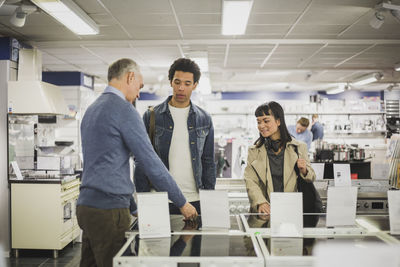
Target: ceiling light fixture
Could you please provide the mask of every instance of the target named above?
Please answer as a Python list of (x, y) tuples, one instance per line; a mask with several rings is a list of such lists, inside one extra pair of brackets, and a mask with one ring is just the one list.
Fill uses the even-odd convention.
[(375, 29), (379, 29), (384, 23), (385, 18), (383, 14), (381, 12), (377, 11), (372, 18), (369, 23), (371, 27)]
[(395, 71), (400, 71), (400, 62), (396, 64), (395, 65), (394, 67)]
[(383, 75), (380, 73), (374, 73), (367, 75), (360, 78), (352, 82), (352, 84), (356, 86), (360, 86), (364, 85), (378, 81), (383, 78)]
[(390, 13), (394, 18), (400, 22), (400, 5), (396, 5), (391, 3), (391, 1), (386, 1), (388, 2), (382, 2), (379, 4), (375, 6), (375, 13), (373, 17), (370, 21), (370, 24), (372, 28), (378, 29), (383, 25), (385, 18), (382, 12), (385, 12), (390, 11)]
[(339, 84), (337, 87), (327, 90), (326, 93), (330, 95), (333, 94), (338, 94), (350, 89), (350, 86), (347, 84), (341, 83), (343, 84)]
[(253, 4), (253, 0), (241, 1), (227, 0), (223, 0), (222, 23), (222, 35), (241, 35), (245, 34), (246, 29), (251, 9)]
[(10, 23), (15, 26), (18, 27), (23, 27), (25, 24), (27, 16), (37, 10), (37, 7), (32, 5), (22, 5), (18, 7), (17, 7), (15, 11), (12, 15), (10, 19)]
[(387, 88), (387, 89), (390, 93), (394, 88), (398, 87), (398, 84), (396, 83), (392, 83), (394, 84), (390, 84)]
[(73, 32), (78, 35), (94, 35), (99, 33), (99, 28), (97, 24), (76, 4), (71, 0), (30, 0), (35, 4), (54, 18)]
[(377, 7), (374, 8), (378, 9), (391, 10), (396, 10), (400, 11), (400, 5), (396, 5), (391, 3), (391, 1), (386, 1), (388, 2), (383, 2), (375, 6)]
[(400, 10), (391, 10), (390, 12), (395, 19), (399, 22), (400, 22)]

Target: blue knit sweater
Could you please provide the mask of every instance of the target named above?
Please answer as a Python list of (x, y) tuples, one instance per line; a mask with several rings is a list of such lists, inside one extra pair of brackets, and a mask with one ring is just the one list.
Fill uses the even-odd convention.
[(123, 93), (109, 85), (103, 93), (86, 111), (81, 124), (81, 129), (83, 160), (83, 172), (81, 189), (77, 205), (82, 205), (102, 209), (129, 208), (133, 214), (137, 209), (133, 199), (134, 186), (130, 177), (129, 158), (133, 155), (145, 168), (146, 175), (157, 190), (168, 192), (168, 197), (179, 207), (183, 206), (187, 201), (166, 168), (153, 149), (144, 126), (142, 119), (132, 104), (126, 101)]

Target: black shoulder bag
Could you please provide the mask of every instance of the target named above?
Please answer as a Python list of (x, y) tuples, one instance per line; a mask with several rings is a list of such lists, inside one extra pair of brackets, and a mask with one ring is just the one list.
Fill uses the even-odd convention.
[[(309, 182), (304, 179), (300, 176), (300, 171), (296, 163), (294, 170), (295, 169), (297, 176), (297, 186), (298, 192), (302, 192), (303, 198), (303, 213), (322, 213), (322, 202), (320, 196), (313, 183), (314, 182)], [(319, 219), (319, 215), (304, 215), (303, 218), (303, 223), (304, 227), (315, 227), (318, 223)], [(297, 146), (294, 146), (294, 150), (299, 157)]]

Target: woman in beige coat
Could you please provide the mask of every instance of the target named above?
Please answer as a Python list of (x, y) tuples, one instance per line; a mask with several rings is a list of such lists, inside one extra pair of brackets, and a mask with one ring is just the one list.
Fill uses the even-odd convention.
[[(295, 170), (295, 165), (298, 168), (300, 177), (311, 182), (315, 180), (315, 174), (313, 169), (311, 168), (306, 144), (296, 140), (290, 136), (285, 123), (284, 112), (281, 106), (275, 102), (269, 102), (258, 107), (255, 112), (258, 128), (260, 135), (254, 146), (249, 147), (247, 164), (244, 175), (248, 194), (251, 206), (251, 212), (265, 213), (270, 214), (270, 196), (271, 192), (297, 192), (297, 174)], [(297, 146), (297, 154), (295, 148)]]

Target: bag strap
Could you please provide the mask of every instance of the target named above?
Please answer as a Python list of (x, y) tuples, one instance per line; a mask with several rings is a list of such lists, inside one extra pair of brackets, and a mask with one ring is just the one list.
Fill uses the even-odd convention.
[[(152, 145), (154, 150), (155, 146), (154, 140), (155, 132), (155, 114), (154, 107), (149, 107), (150, 115), (150, 119), (149, 130), (148, 134)], [(147, 176), (146, 178), (149, 184), (150, 190), (155, 188), (153, 186), (151, 181), (150, 181)]]
[(154, 143), (155, 127), (155, 116), (154, 107), (150, 107), (149, 109), (150, 113), (150, 118), (149, 133), (149, 137), (152, 145), (154, 148)]
[[(300, 172), (298, 167), (296, 163), (294, 169), (299, 179), (300, 175)], [(299, 159), (298, 147), (295, 145), (293, 145), (293, 148)]]
[(293, 145), (293, 148), (298, 157), (299, 157), (298, 149), (296, 145)]

